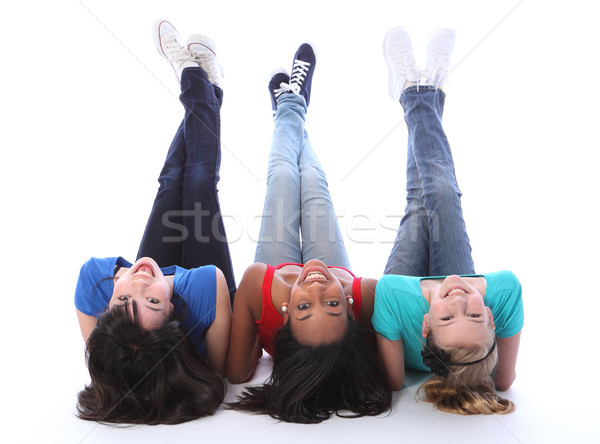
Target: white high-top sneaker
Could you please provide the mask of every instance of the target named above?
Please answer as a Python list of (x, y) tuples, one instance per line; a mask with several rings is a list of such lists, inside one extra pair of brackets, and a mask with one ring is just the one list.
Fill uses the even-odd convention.
[(427, 63), (424, 75), (427, 83), (432, 85), (437, 88), (441, 88), (446, 80), (448, 73), (449, 65), (455, 41), (455, 31), (451, 29), (446, 29), (440, 28), (433, 32), (429, 40), (427, 47)]
[(405, 87), (407, 82), (413, 82), (418, 84), (420, 79), (420, 74), (415, 61), (411, 41), (406, 31), (401, 27), (395, 27), (388, 31), (384, 39), (384, 54), (388, 67), (389, 72), (388, 83), (388, 92), (390, 96), (394, 101), (398, 101)]
[(181, 81), (181, 72), (187, 67), (199, 67), (198, 63), (185, 46), (180, 36), (175, 28), (167, 21), (163, 19), (158, 19), (153, 26), (153, 38), (155, 46), (160, 54), (170, 63), (179, 81)]
[(207, 73), (208, 79), (211, 83), (219, 87), (223, 80), (223, 70), (216, 57), (216, 45), (209, 37), (197, 34), (189, 36), (187, 43), (187, 47), (201, 68)]

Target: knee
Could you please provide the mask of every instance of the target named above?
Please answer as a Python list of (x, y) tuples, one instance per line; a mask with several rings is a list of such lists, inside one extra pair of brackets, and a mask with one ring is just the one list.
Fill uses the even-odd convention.
[(184, 188), (189, 189), (200, 191), (216, 190), (217, 183), (219, 179), (218, 174), (213, 171), (202, 171), (194, 169), (194, 170), (185, 173)]
[(174, 168), (171, 168), (165, 171), (165, 170), (162, 171), (158, 179), (159, 184), (161, 189), (179, 188), (183, 179), (184, 173), (183, 168), (178, 167)]
[(267, 181), (268, 185), (273, 186), (279, 186), (283, 187), (287, 185), (292, 184), (299, 182), (297, 166), (296, 168), (294, 165), (284, 163), (280, 163), (276, 165), (272, 165), (268, 172)]
[(459, 198), (461, 194), (454, 176), (443, 171), (439, 171), (433, 175), (428, 181), (424, 182), (424, 193), (430, 197), (434, 197), (439, 200), (445, 200), (454, 198), (458, 195)]
[(301, 169), (300, 173), (303, 186), (312, 188), (316, 190), (323, 189), (327, 189), (328, 185), (325, 173), (320, 167), (319, 165), (304, 165)]

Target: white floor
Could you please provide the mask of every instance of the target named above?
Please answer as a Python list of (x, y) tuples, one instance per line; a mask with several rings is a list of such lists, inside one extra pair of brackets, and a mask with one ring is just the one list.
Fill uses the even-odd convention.
[[(597, 442), (597, 378), (598, 254), (598, 112), (596, 16), (586, 2), (499, 1), (423, 2), (384, 1), (356, 2), (286, 2), (112, 1), (89, 0), (78, 2), (13, 2), (2, 4), (0, 94), (2, 164), (2, 279), (0, 442), (114, 443), (189, 442), (415, 442), (564, 443)], [(222, 122), (221, 200), (238, 282), (253, 256), (265, 185), (266, 165), (272, 127), (267, 84), (272, 68), (290, 67), (293, 51), (306, 38), (315, 44), (318, 60), (307, 127), (326, 173), (354, 271), (363, 276), (380, 277), (403, 206), (406, 131), (400, 106), (387, 98), (387, 72), (380, 48), (386, 29), (401, 24), (410, 32), (420, 62), (427, 33), (439, 26), (454, 27), (458, 33), (444, 119), (463, 195), (463, 206), (478, 272), (513, 269), (523, 283), (526, 315), (515, 385), (504, 395), (518, 404), (511, 415), (466, 417), (443, 414), (415, 401), (415, 391), (424, 375), (411, 375), (406, 388), (395, 394), (392, 414), (383, 417), (354, 419), (333, 418), (319, 425), (290, 425), (265, 417), (220, 410), (212, 417), (177, 426), (117, 428), (80, 421), (74, 415), (76, 394), (88, 380), (72, 298), (79, 267), (90, 255), (134, 257), (156, 189), (156, 179), (169, 144), (182, 115), (175, 77), (153, 48), (149, 27), (159, 16), (170, 19), (183, 34), (206, 33), (216, 41), (226, 77)], [(269, 373), (270, 361), (264, 357), (252, 382), (261, 382)], [(242, 387), (230, 387), (226, 400), (232, 400)]]

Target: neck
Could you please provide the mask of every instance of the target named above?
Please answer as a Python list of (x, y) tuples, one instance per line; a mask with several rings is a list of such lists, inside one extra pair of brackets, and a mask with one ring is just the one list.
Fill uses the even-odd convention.
[(171, 301), (173, 299), (174, 285), (174, 275), (166, 275), (165, 278), (169, 286), (171, 295), (170, 297)]

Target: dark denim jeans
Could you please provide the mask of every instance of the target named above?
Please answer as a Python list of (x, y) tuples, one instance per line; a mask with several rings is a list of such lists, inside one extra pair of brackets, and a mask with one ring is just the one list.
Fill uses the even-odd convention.
[(159, 187), (138, 252), (138, 258), (146, 256), (153, 258), (162, 267), (177, 265), (188, 269), (211, 264), (221, 269), (226, 278), (232, 301), (235, 293), (235, 283), (229, 249), (223, 224), (218, 197), (217, 183), (219, 179), (220, 157), (220, 109), (223, 97), (223, 91), (209, 82), (205, 72), (200, 68), (187, 68), (182, 72), (180, 98), (185, 110), (185, 115), (169, 149), (159, 180)]
[(467, 234), (460, 201), (461, 195), (456, 179), (451, 149), (442, 126), (442, 116), (445, 98), (445, 93), (431, 86), (408, 87), (403, 93), (400, 99), (408, 129), (407, 177), (407, 203), (404, 217), (400, 223), (397, 236), (384, 273), (415, 276), (444, 276), (454, 274), (475, 274), (469, 239)]

